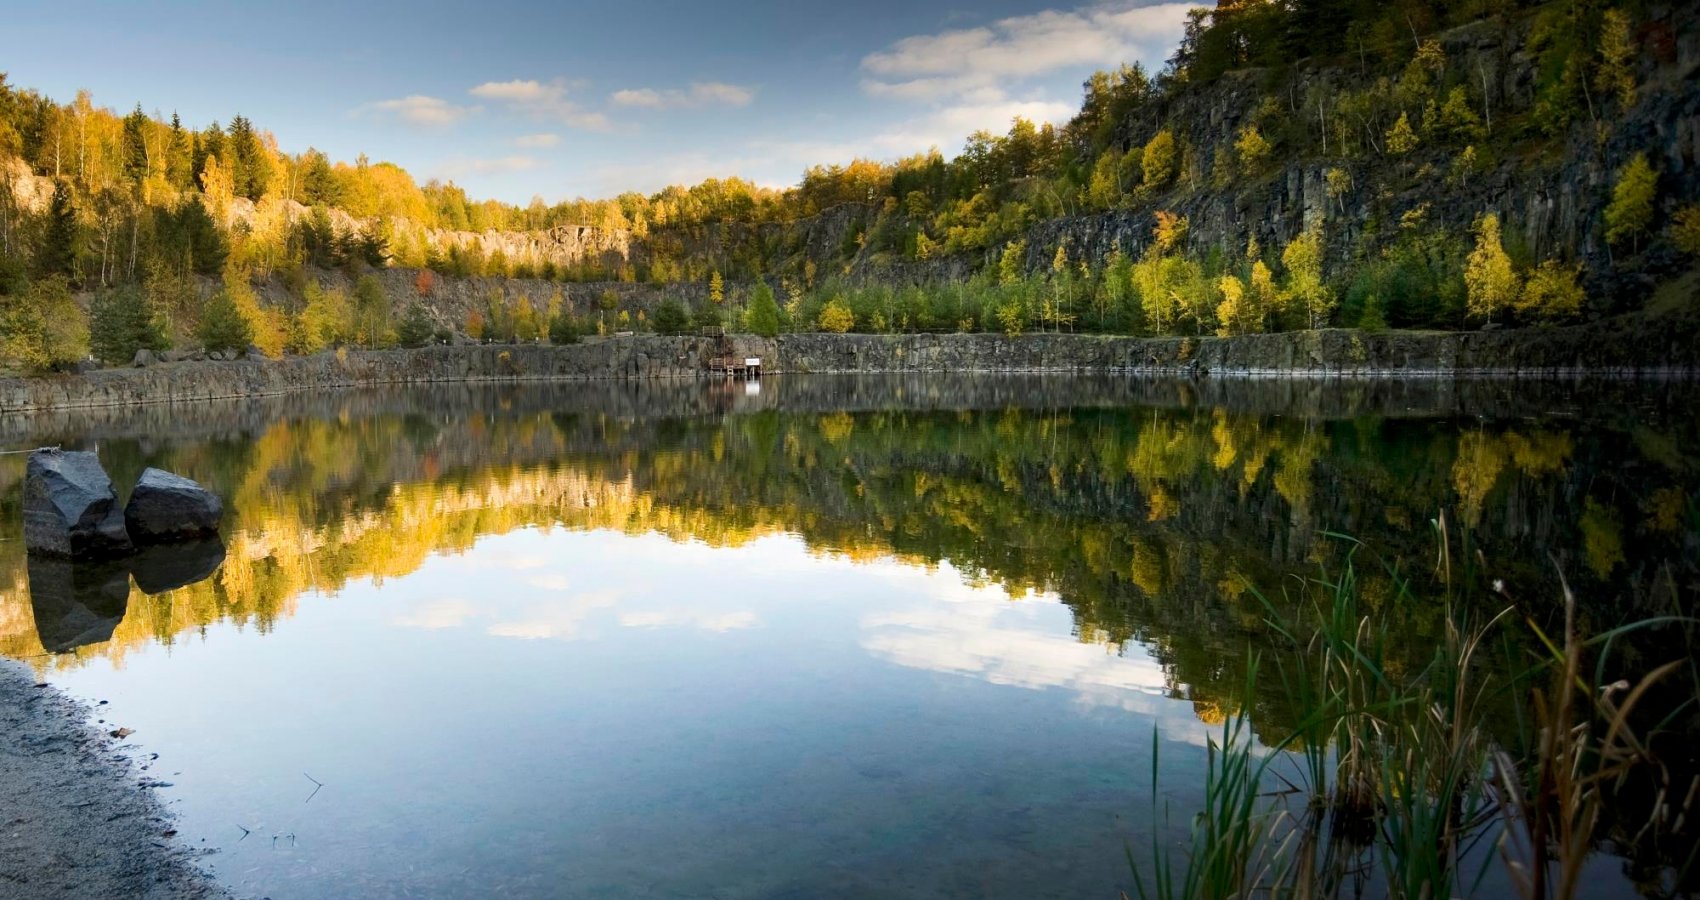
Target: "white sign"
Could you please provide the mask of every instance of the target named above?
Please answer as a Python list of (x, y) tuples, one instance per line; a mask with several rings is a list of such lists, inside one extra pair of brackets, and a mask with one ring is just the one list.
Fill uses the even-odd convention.
[(745, 358), (744, 363), (745, 367), (759, 367), (761, 364), (761, 358)]

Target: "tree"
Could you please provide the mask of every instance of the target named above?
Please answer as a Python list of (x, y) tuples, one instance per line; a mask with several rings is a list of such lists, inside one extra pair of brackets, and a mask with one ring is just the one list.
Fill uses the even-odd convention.
[(208, 352), (245, 350), (252, 341), (253, 335), (252, 327), (240, 311), (227, 290), (220, 290), (208, 301), (196, 331), (196, 336)]
[(1323, 280), (1323, 236), (1320, 228), (1311, 228), (1296, 236), (1283, 251), (1281, 260), (1287, 275), (1283, 296), (1284, 302), (1303, 311), (1309, 328), (1320, 328), (1325, 326), (1336, 302), (1333, 292)]
[(35, 371), (56, 370), (74, 363), (87, 354), (89, 336), (85, 320), (72, 298), (68, 282), (62, 275), (36, 279), (23, 293), (0, 294), (0, 359), (12, 359)]
[(1627, 108), (1634, 103), (1636, 92), (1634, 66), (1636, 51), (1631, 36), (1631, 25), (1628, 15), (1619, 9), (1607, 9), (1601, 19), (1599, 43), (1600, 60), (1595, 79), (1597, 90), (1609, 97), (1616, 97), (1621, 107)]
[(1627, 242), (1631, 244), (1632, 250), (1638, 249), (1640, 238), (1646, 234), (1651, 226), (1657, 189), (1657, 176), (1643, 153), (1637, 153), (1620, 172), (1612, 193), (1612, 198), (1605, 211), (1606, 237), (1611, 246), (1620, 246)]
[(1398, 119), (1386, 135), (1386, 145), (1389, 152), (1395, 155), (1403, 155), (1415, 149), (1418, 143), (1418, 138), (1409, 121), (1408, 113), (1401, 113)]
[(772, 290), (765, 282), (758, 282), (745, 313), (746, 327), (754, 334), (770, 338), (778, 335), (780, 324), (780, 312)]
[(74, 277), (77, 245), (77, 231), (76, 212), (69, 183), (62, 180), (56, 183), (48, 213), (46, 227), (35, 260), (35, 269), (37, 277), (50, 277), (56, 275)]
[(853, 313), (841, 298), (835, 297), (822, 308), (817, 320), (817, 326), (824, 332), (843, 334), (850, 331), (855, 326), (855, 318)]
[(540, 338), (545, 328), (538, 321), (535, 308), (527, 295), (522, 294), (515, 298), (511, 313), (515, 340), (521, 342), (531, 342)]
[(241, 115), (237, 115), (230, 121), (229, 142), (231, 149), (231, 167), (232, 189), (235, 195), (254, 201), (260, 200), (268, 187), (270, 178), (270, 159), (251, 122)]
[(1164, 210), (1158, 210), (1155, 214), (1156, 222), (1153, 229), (1153, 249), (1160, 254), (1168, 254), (1178, 249), (1189, 233), (1190, 223), (1189, 218)]
[(724, 280), (718, 270), (714, 270), (711, 274), (709, 285), (709, 300), (717, 306), (722, 305), (725, 300)]
[(1272, 147), (1255, 125), (1248, 125), (1240, 133), (1234, 144), (1237, 153), (1242, 173), (1249, 176), (1254, 175), (1261, 171), (1272, 151)]
[(129, 363), (140, 348), (158, 351), (166, 349), (168, 341), (156, 322), (143, 291), (131, 284), (96, 294), (91, 304), (90, 321), (90, 342), (93, 355), (109, 365), (123, 365)]
[(1123, 194), (1120, 174), (1122, 154), (1112, 149), (1101, 154), (1093, 166), (1088, 185), (1088, 201), (1095, 209), (1111, 209), (1120, 204)]
[(561, 346), (578, 343), (581, 338), (580, 329), (577, 321), (572, 314), (563, 310), (558, 312), (550, 319), (549, 330), (549, 339), (551, 344)]
[(355, 314), (355, 340), (363, 346), (370, 347), (386, 346), (394, 339), (391, 330), (391, 304), (381, 282), (374, 275), (364, 275), (357, 280), (353, 294)]
[(416, 300), (409, 304), (407, 311), (397, 329), (397, 341), (402, 347), (415, 348), (421, 347), (431, 341), (435, 326), (423, 304)]
[(353, 255), (372, 268), (382, 268), (388, 265), (390, 257), (389, 240), (381, 221), (376, 221), (365, 226), (351, 242)]
[(1467, 293), (1467, 311), (1472, 316), (1491, 321), (1496, 313), (1510, 307), (1517, 300), (1520, 284), (1513, 263), (1502, 246), (1500, 224), (1497, 214), (1489, 213), (1481, 216), (1476, 225), (1477, 243), (1466, 261), (1465, 278)]
[(683, 305), (676, 300), (669, 297), (658, 306), (652, 320), (653, 326), (658, 333), (668, 335), (683, 333), (688, 326), (688, 315)]
[(123, 119), (123, 138), (124, 172), (125, 177), (138, 192), (149, 174), (150, 158), (146, 134), (151, 123), (138, 103), (132, 112)]
[(1545, 321), (1555, 321), (1574, 317), (1581, 309), (1584, 293), (1578, 281), (1579, 267), (1565, 265), (1555, 260), (1546, 260), (1532, 272), (1513, 305), (1519, 314)]
[(73, 299), (68, 282), (64, 277), (50, 277), (32, 282), (25, 299), (39, 310), (44, 320), (43, 347), (46, 368), (57, 370), (69, 366), (88, 356), (90, 335), (87, 320)]
[(330, 346), (352, 340), (355, 332), (353, 309), (345, 293), (339, 288), (326, 289), (315, 280), (307, 284), (305, 291), (306, 304), (299, 317), (298, 328), (289, 348), (300, 354), (316, 353)]
[(1691, 256), (1700, 257), (1700, 204), (1690, 204), (1681, 208), (1673, 215), (1670, 233), (1672, 242), (1679, 251)]
[(1023, 263), (1026, 247), (1025, 240), (1009, 241), (1000, 253), (997, 272), (999, 285), (1004, 286), (1012, 285), (1021, 280)]
[(1252, 329), (1248, 327), (1249, 311), (1246, 307), (1246, 285), (1238, 277), (1231, 275), (1223, 275), (1218, 281), (1218, 289), (1222, 299), (1216, 312), (1218, 323), (1218, 334), (1222, 336), (1249, 333)]
[(1141, 154), (1144, 185), (1153, 190), (1165, 186), (1175, 175), (1177, 154), (1175, 138), (1171, 130), (1163, 129), (1156, 134), (1144, 147)]

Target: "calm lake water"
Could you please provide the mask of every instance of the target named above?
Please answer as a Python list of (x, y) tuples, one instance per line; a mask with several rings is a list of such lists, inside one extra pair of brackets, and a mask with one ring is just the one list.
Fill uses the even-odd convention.
[[(227, 498), (223, 544), (153, 555), (112, 570), (25, 562), (18, 506), (22, 456), (0, 457), (0, 649), (99, 710), (162, 782), (186, 842), (218, 849), (210, 867), (238, 892), (277, 898), (457, 896), (712, 897), (1112, 897), (1133, 887), (1123, 847), (1180, 840), (1201, 792), (1205, 740), (1241, 708), (1267, 740), (1303, 716), (1280, 691), (1244, 689), (1246, 658), (1270, 642), (1262, 599), (1344, 560), (1355, 535), (1368, 603), (1424, 657), (1443, 619), (1439, 603), (1393, 603), (1389, 568), (1432, 585), (1442, 517), (1467, 577), (1503, 579), (1514, 597), (1555, 599), (1562, 571), (1596, 623), (1686, 609), (1700, 590), (1700, 411), (1687, 388), (1449, 384), (1199, 383), (1021, 377), (955, 379), (788, 377), (756, 385), (655, 383), (417, 389), (20, 417), (0, 425), (4, 448), (53, 444), (97, 450), (123, 492), (149, 464), (197, 478)], [(1600, 856), (1600, 895), (1633, 895), (1622, 860)], [(1153, 746), (1164, 772), (1153, 798)]]

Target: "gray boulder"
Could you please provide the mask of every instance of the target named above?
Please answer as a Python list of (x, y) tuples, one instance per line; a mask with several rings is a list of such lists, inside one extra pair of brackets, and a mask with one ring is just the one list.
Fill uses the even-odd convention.
[(26, 547), (29, 552), (77, 558), (109, 557), (129, 553), (133, 548), (112, 483), (93, 452), (71, 452), (45, 449), (31, 454), (26, 466), (23, 505)]
[(123, 521), (132, 539), (138, 542), (155, 542), (181, 540), (215, 535), (223, 510), (221, 499), (192, 480), (155, 468), (148, 468), (142, 474), (123, 513)]
[(160, 361), (156, 355), (149, 349), (143, 348), (137, 350), (133, 359), (133, 366), (138, 368), (145, 367), (156, 364)]

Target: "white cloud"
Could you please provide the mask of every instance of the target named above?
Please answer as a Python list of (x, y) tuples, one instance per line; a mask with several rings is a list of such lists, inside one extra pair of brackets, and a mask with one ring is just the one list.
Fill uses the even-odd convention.
[(659, 108), (664, 105), (664, 99), (659, 91), (652, 89), (625, 89), (617, 91), (610, 95), (610, 101), (617, 105), (647, 108)]
[(508, 81), (488, 82), (473, 87), (469, 92), (473, 96), (501, 104), (511, 111), (542, 121), (555, 121), (574, 128), (596, 131), (608, 130), (610, 123), (603, 113), (586, 110), (570, 99), (568, 85), (562, 80), (547, 82), (517, 79)]
[(684, 89), (657, 90), (652, 88), (624, 89), (613, 92), (609, 99), (614, 105), (648, 109), (702, 107), (714, 105), (738, 107), (747, 105), (754, 99), (754, 91), (749, 88), (721, 82), (696, 82)]
[(862, 85), (869, 94), (917, 100), (939, 100), (977, 92), (1000, 91), (1010, 83), (1069, 68), (1105, 67), (1166, 52), (1180, 37), (1190, 3), (1133, 4), (1123, 1), (1065, 10), (1053, 9), (1002, 19), (985, 26), (908, 37), (863, 58), (861, 66), (868, 75)]
[(478, 110), (477, 106), (458, 106), (439, 98), (423, 95), (412, 95), (401, 98), (374, 102), (363, 107), (359, 111), (374, 111), (390, 114), (410, 124), (431, 127), (444, 127), (453, 124), (469, 114)]
[(458, 627), (478, 613), (476, 607), (468, 601), (457, 599), (447, 599), (424, 604), (397, 619), (396, 624), (405, 627), (435, 630)]
[(514, 144), (519, 147), (529, 149), (537, 149), (554, 147), (560, 143), (560, 137), (552, 133), (540, 133), (536, 134), (524, 135), (514, 139)]
[(750, 628), (760, 624), (760, 618), (752, 611), (715, 612), (706, 610), (682, 609), (635, 611), (623, 614), (619, 620), (622, 626), (638, 628), (687, 627), (718, 633)]
[(485, 631), (492, 636), (530, 640), (549, 639), (573, 640), (582, 636), (586, 620), (596, 611), (615, 606), (620, 598), (610, 591), (592, 591), (558, 601), (552, 600), (547, 603), (534, 605), (527, 614), (490, 625)]

